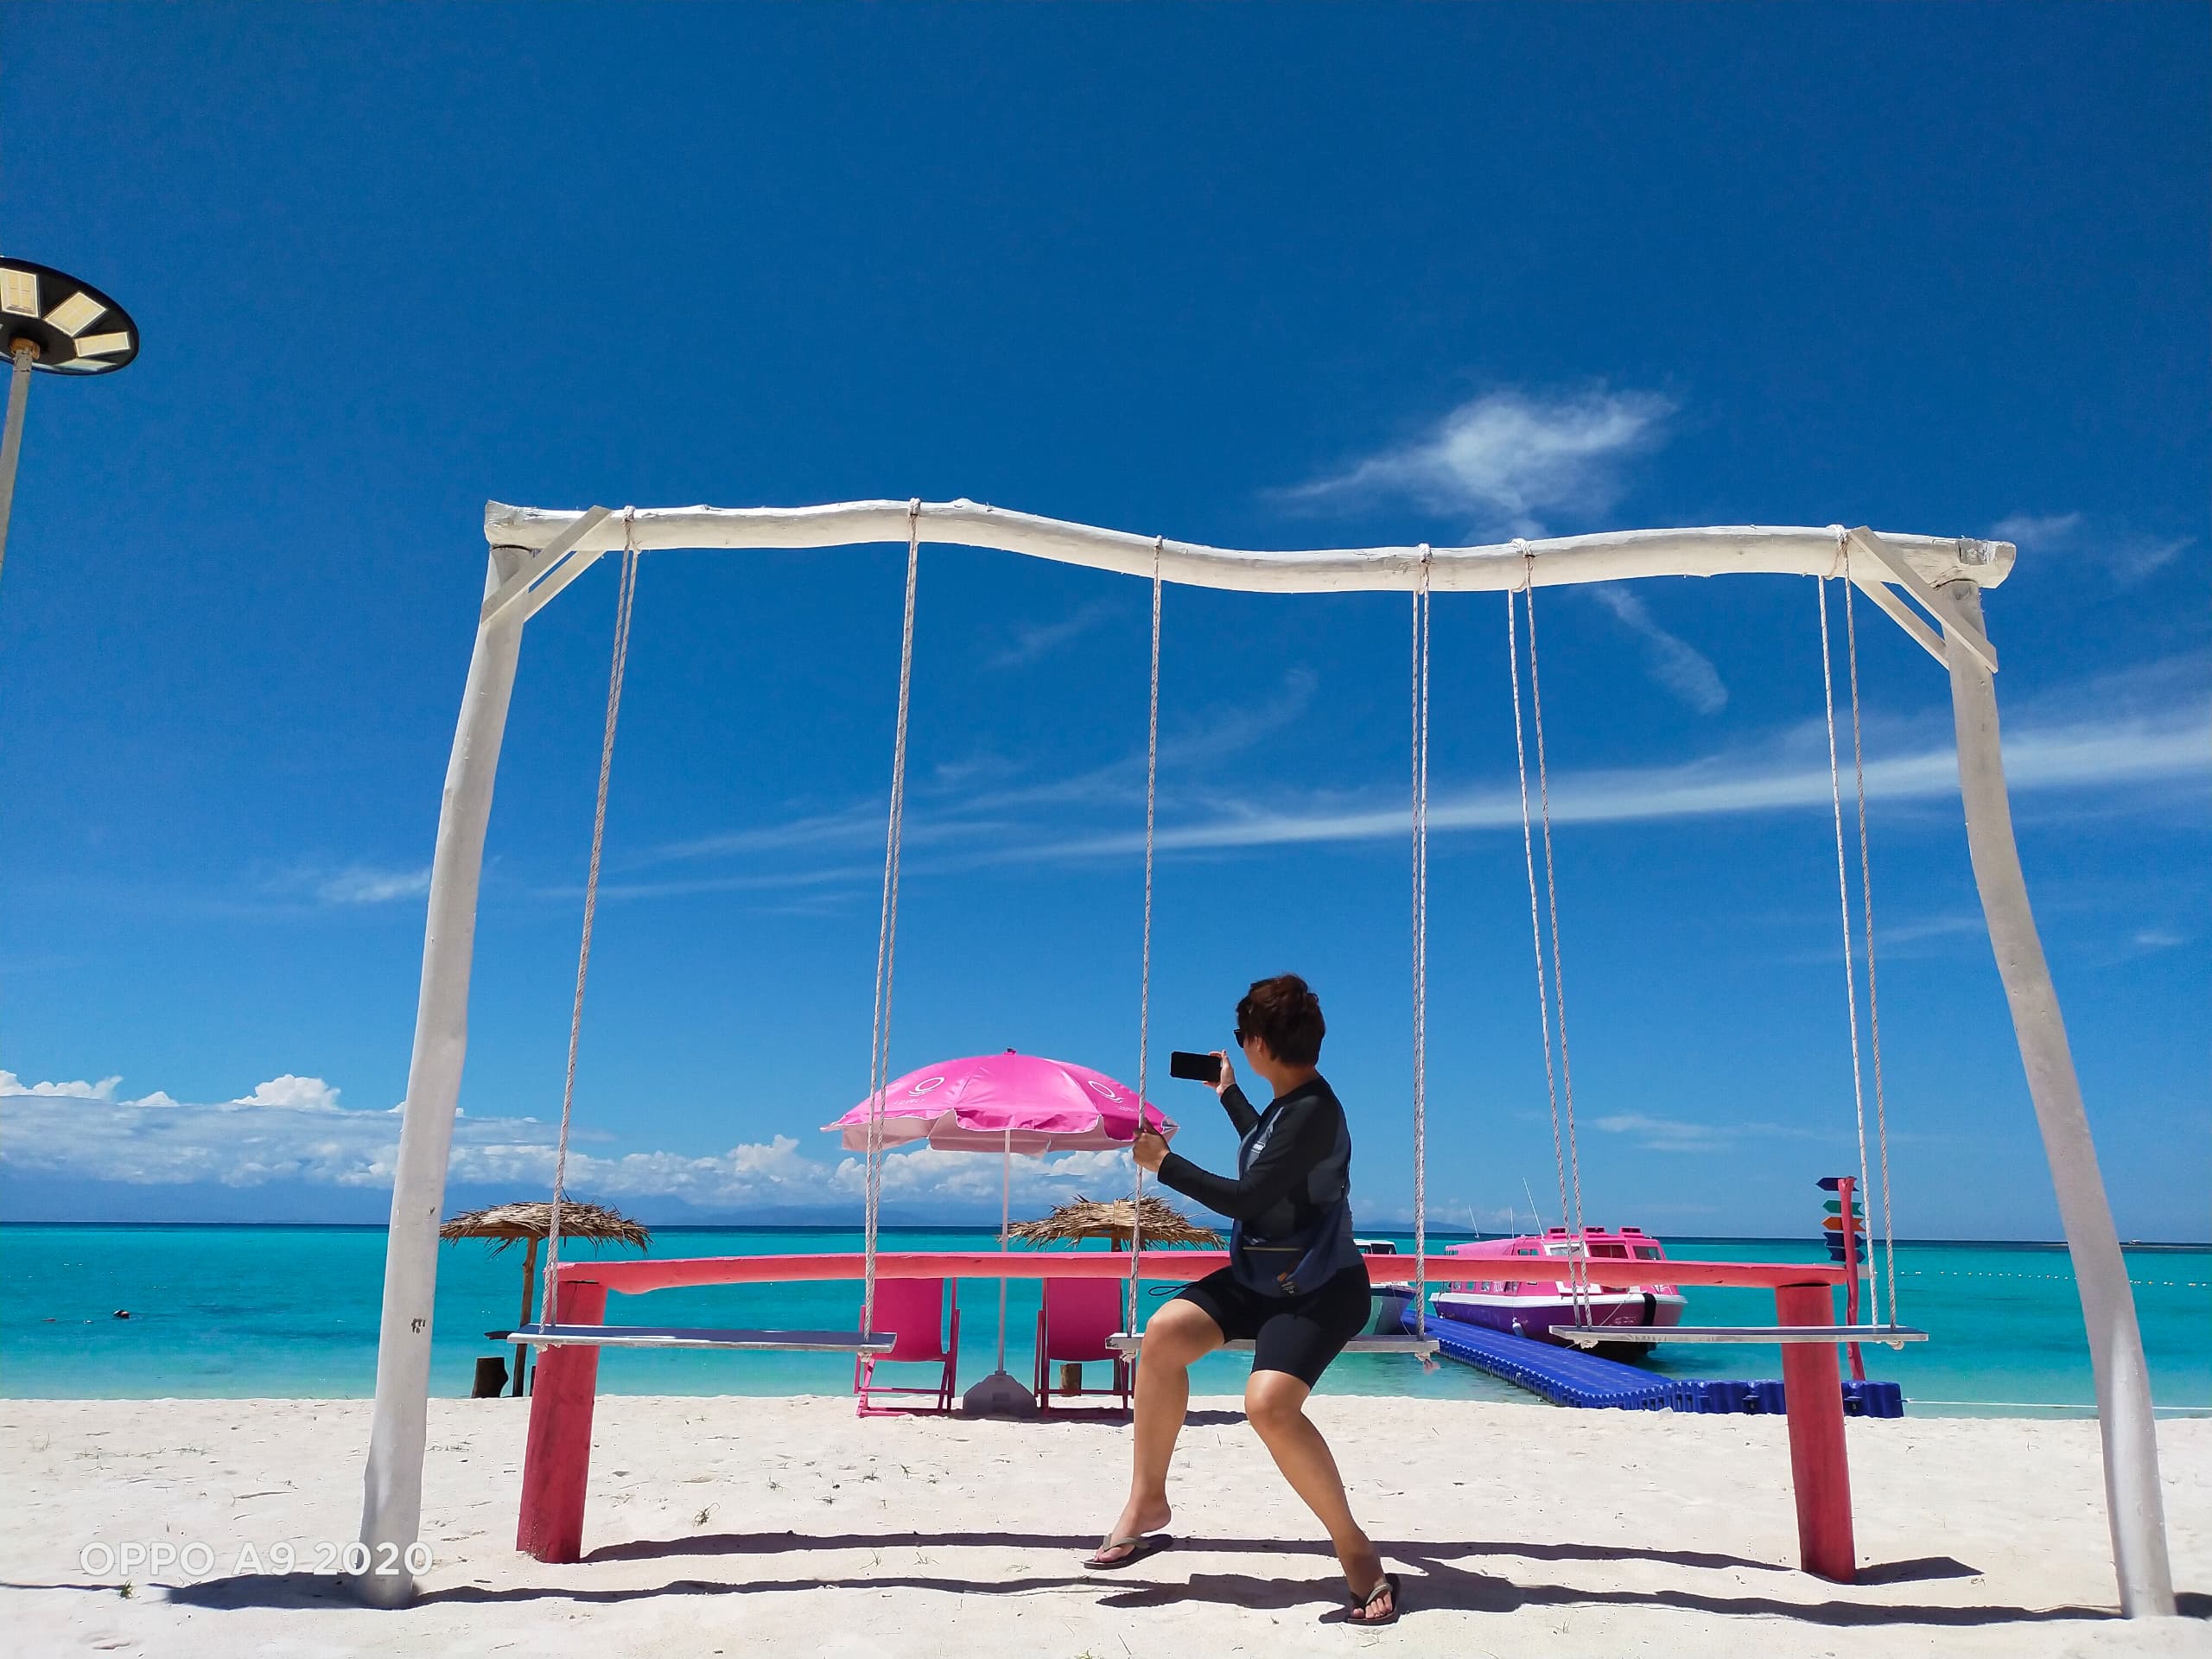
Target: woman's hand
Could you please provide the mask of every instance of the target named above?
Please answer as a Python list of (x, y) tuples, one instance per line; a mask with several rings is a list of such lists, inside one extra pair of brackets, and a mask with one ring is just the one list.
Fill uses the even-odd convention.
[(1157, 1173), (1169, 1151), (1166, 1139), (1149, 1127), (1140, 1128), (1133, 1143), (1133, 1158), (1138, 1166), (1147, 1172)]
[(1219, 1072), (1214, 1085), (1217, 1096), (1224, 1095), (1230, 1088), (1236, 1085), (1236, 1078), (1233, 1068), (1224, 1051), (1213, 1051), (1213, 1055), (1219, 1063)]

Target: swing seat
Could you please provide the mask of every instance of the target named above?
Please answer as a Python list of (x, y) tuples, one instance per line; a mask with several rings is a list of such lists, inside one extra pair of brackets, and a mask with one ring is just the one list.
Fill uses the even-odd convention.
[[(1353, 1338), (1340, 1351), (1344, 1353), (1399, 1354), (1433, 1358), (1439, 1351), (1440, 1345), (1436, 1338), (1410, 1335), (1395, 1336), (1366, 1335)], [(1144, 1338), (1141, 1333), (1116, 1333), (1106, 1338), (1106, 1345), (1129, 1358), (1139, 1356)], [(1224, 1343), (1219, 1351), (1252, 1351), (1256, 1344), (1249, 1340), (1235, 1340)]]
[(897, 1340), (893, 1335), (810, 1330), (728, 1329), (630, 1325), (532, 1324), (489, 1334), (501, 1340), (538, 1347), (589, 1346), (654, 1349), (705, 1349), (873, 1355), (888, 1354)]
[(1547, 1328), (1553, 1337), (1582, 1349), (1622, 1342), (1738, 1344), (1881, 1344), (1900, 1351), (1906, 1343), (1929, 1340), (1925, 1330), (1896, 1325), (1764, 1326), (1697, 1326), (1647, 1327), (1554, 1325)]

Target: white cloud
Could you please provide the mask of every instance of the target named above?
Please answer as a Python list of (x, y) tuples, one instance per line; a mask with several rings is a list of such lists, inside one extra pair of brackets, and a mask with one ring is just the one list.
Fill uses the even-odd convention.
[(1620, 494), (1622, 462), (1662, 443), (1675, 403), (1656, 393), (1599, 390), (1549, 397), (1511, 391), (1488, 393), (1453, 410), (1430, 434), (1401, 448), (1369, 457), (1337, 474), (1286, 493), (1287, 499), (1312, 502), (1382, 498), (1406, 498), (1429, 510), (1471, 514), (1484, 530), (1530, 537), (1545, 534), (1542, 515), (1561, 512), (1585, 520), (1610, 508)]
[(375, 1185), (389, 1179), (398, 1128), (394, 1112), (347, 1110), (338, 1103), (338, 1092), (319, 1078), (285, 1075), (269, 1080), (239, 1099), (213, 1103), (181, 1103), (162, 1091), (130, 1100), (94, 1091), (104, 1085), (59, 1084), (25, 1093), (12, 1075), (0, 1071), (0, 1118), (6, 1125), (0, 1160), (18, 1168), (150, 1185), (206, 1180), (239, 1187), (284, 1178), (350, 1185)]
[[(14, 1074), (0, 1071), (0, 1161), (19, 1170), (150, 1186), (202, 1183), (245, 1188), (282, 1179), (345, 1187), (388, 1186), (397, 1163), (400, 1110), (347, 1109), (324, 1079), (286, 1074), (263, 1083), (238, 1100), (183, 1104), (160, 1092), (133, 1100), (114, 1098), (119, 1079), (25, 1085)], [(570, 1143), (568, 1187), (575, 1195), (638, 1203), (671, 1198), (707, 1209), (857, 1204), (865, 1191), (865, 1163), (823, 1135), (823, 1157), (807, 1157), (799, 1139), (781, 1135), (705, 1156), (658, 1151), (610, 1153)], [(556, 1126), (533, 1119), (461, 1115), (455, 1124), (448, 1179), (456, 1183), (550, 1189), (556, 1152)], [(1001, 1187), (1001, 1161), (994, 1156), (922, 1148), (888, 1154), (882, 1173), (882, 1191), (892, 1198), (961, 1203), (995, 1209)], [(1014, 1160), (1011, 1193), (1020, 1204), (1059, 1203), (1080, 1191), (1122, 1192), (1129, 1181), (1126, 1154), (1106, 1151)]]
[(2077, 554), (2100, 560), (2111, 569), (2115, 578), (2123, 587), (2141, 581), (2169, 563), (2194, 543), (2194, 537), (2165, 537), (2123, 528), (2091, 525), (2082, 512), (2043, 515), (2017, 512), (1998, 522), (1990, 531), (1997, 539), (2010, 540), (2028, 554)]
[(1093, 601), (1083, 604), (1058, 620), (1045, 624), (1018, 624), (1014, 629), (1014, 643), (988, 659), (987, 666), (995, 669), (1008, 669), (1027, 665), (1046, 658), (1064, 645), (1118, 614), (1122, 607), (1106, 601)]
[(1727, 703), (1728, 693), (1712, 660), (1655, 621), (1643, 601), (1623, 587), (1599, 583), (1590, 588), (1592, 597), (1624, 625), (1644, 638), (1648, 646), (1648, 665), (1653, 678), (1689, 707), (1707, 715), (1718, 713)]
[(2152, 927), (2139, 930), (2133, 937), (2134, 944), (2147, 950), (2159, 950), (2173, 948), (2187, 943), (2187, 937), (2171, 929)]
[(229, 1103), (233, 1105), (288, 1108), (308, 1111), (340, 1111), (339, 1091), (320, 1077), (301, 1077), (288, 1073), (257, 1085), (251, 1093)]
[(111, 1100), (122, 1079), (119, 1074), (103, 1078), (97, 1082), (45, 1082), (26, 1084), (12, 1071), (0, 1069), (0, 1096), (18, 1095), (58, 1098), (71, 1098), (105, 1101)]
[(356, 865), (322, 878), (315, 883), (315, 897), (323, 903), (333, 905), (377, 905), (427, 894), (432, 873), (428, 866), (402, 870), (382, 869)]

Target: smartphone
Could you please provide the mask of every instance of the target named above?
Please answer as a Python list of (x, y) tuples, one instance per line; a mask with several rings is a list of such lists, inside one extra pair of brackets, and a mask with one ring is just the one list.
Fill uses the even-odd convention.
[(1170, 1056), (1170, 1074), (1173, 1077), (1199, 1081), (1210, 1084), (1218, 1084), (1220, 1075), (1220, 1058), (1213, 1054), (1174, 1050)]

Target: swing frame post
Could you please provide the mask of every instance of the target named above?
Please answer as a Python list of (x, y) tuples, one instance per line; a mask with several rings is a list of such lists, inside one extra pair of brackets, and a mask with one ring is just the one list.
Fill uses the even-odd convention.
[(1978, 584), (1956, 581), (1938, 584), (1955, 716), (1956, 747), (1970, 859), (2051, 1176), (2080, 1298), (2093, 1369), (2110, 1531), (2122, 1611), (2128, 1617), (2171, 1617), (2177, 1606), (2165, 1533), (2152, 1392), (2134, 1301), (2085, 1109), (2056, 993), (2033, 918), (2012, 827), (1992, 672), (1970, 642), (1985, 638)]
[[(524, 1459), (516, 1548), (543, 1562), (565, 1564), (580, 1560), (594, 1426), (600, 1348), (589, 1345), (548, 1347), (537, 1360)], [(602, 1322), (609, 1291), (604, 1283), (563, 1276), (558, 1281), (555, 1316), (559, 1324), (592, 1325)]]
[[(506, 610), (480, 620), (446, 778), (434, 854), (416, 1017), (397, 1154), (388, 1236), (371, 1439), (365, 1471), (360, 1540), (368, 1550), (372, 1570), (347, 1580), (355, 1596), (375, 1606), (403, 1606), (413, 1597), (413, 1575), (404, 1566), (408, 1548), (418, 1540), (440, 1222), (467, 1036), (467, 1003), (483, 850), (499, 753), (519, 657), (523, 619)], [(531, 549), (498, 544), (490, 550), (485, 592), (486, 601), (530, 566)]]

